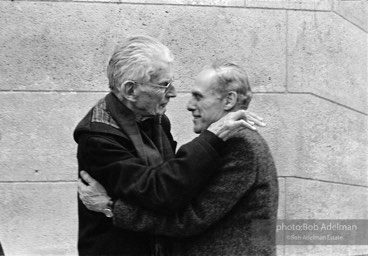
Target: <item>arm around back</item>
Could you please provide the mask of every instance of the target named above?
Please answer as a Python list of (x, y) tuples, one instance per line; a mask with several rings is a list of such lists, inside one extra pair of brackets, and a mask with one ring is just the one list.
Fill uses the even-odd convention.
[(252, 188), (256, 181), (257, 175), (257, 159), (251, 147), (247, 148), (241, 140), (230, 140), (225, 149), (232, 151), (223, 156), (220, 170), (216, 174), (210, 181), (198, 197), (193, 200), (184, 208), (171, 213), (165, 214), (146, 210), (134, 204), (134, 205), (121, 200), (117, 201), (114, 208), (114, 224), (122, 228), (132, 230), (176, 237), (190, 236), (198, 234), (202, 232), (225, 216)]
[(210, 132), (206, 131), (192, 141), (182, 146), (178, 151), (174, 158), (155, 166), (148, 166), (143, 160), (136, 156), (133, 148), (129, 148), (123, 138), (118, 138), (115, 136), (102, 134), (98, 135), (94, 134), (86, 134), (82, 136), (79, 141), (78, 156), (80, 162), (84, 163), (79, 165), (104, 186), (109, 194), (116, 199), (121, 198), (129, 202), (133, 202), (148, 209), (160, 210), (161, 209), (176, 209), (184, 206), (196, 195), (203, 185), (215, 171), (217, 167), (218, 152), (221, 147), (223, 142), (216, 136)]

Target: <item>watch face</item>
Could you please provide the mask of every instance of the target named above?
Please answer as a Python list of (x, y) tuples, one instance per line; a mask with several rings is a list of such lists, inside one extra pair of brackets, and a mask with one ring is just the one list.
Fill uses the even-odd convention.
[(110, 218), (113, 217), (113, 213), (111, 209), (107, 208), (103, 210), (103, 214), (104, 213), (106, 217)]

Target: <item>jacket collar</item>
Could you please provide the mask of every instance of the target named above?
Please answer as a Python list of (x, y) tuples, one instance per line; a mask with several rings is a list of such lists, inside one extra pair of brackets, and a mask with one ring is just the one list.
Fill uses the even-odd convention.
[(136, 118), (135, 114), (120, 101), (114, 94), (115, 93), (110, 92), (106, 97), (106, 107), (109, 112), (120, 128), (129, 138), (132, 142), (134, 146), (137, 150), (137, 153), (141, 159), (144, 159), (145, 163), (148, 164), (148, 159), (144, 149), (145, 149), (138, 125), (137, 126)]

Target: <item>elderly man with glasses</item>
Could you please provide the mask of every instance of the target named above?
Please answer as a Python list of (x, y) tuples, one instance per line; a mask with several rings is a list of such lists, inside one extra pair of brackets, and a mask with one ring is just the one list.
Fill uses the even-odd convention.
[(262, 125), (256, 116), (242, 110), (220, 119), (201, 133), (198, 137), (176, 150), (176, 144), (170, 132), (170, 121), (165, 115), (166, 107), (171, 98), (176, 96), (171, 69), (173, 58), (169, 49), (154, 38), (143, 36), (130, 37), (116, 48), (108, 64), (107, 73), (111, 92), (98, 102), (79, 123), (74, 132), (74, 138), (78, 145), (77, 157), (80, 170), (85, 170), (95, 179), (105, 187), (112, 200), (106, 206), (101, 213), (90, 211), (78, 199), (79, 225), (78, 250), (80, 255), (151, 255), (162, 250), (161, 237), (122, 229), (114, 226), (112, 222), (113, 201), (119, 199), (139, 205), (144, 208), (160, 212), (182, 208), (192, 200), (215, 172), (218, 166), (219, 154), (225, 140), (231, 137), (240, 126), (254, 129), (253, 124)]

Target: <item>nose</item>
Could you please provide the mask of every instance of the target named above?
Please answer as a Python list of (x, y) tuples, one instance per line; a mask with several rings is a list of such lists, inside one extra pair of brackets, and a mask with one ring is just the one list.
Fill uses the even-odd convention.
[(171, 84), (170, 84), (165, 93), (165, 96), (168, 98), (176, 97), (177, 93), (176, 95), (176, 90), (174, 86)]
[(194, 111), (195, 109), (195, 108), (194, 104), (193, 99), (190, 99), (187, 104), (187, 110), (190, 111)]

